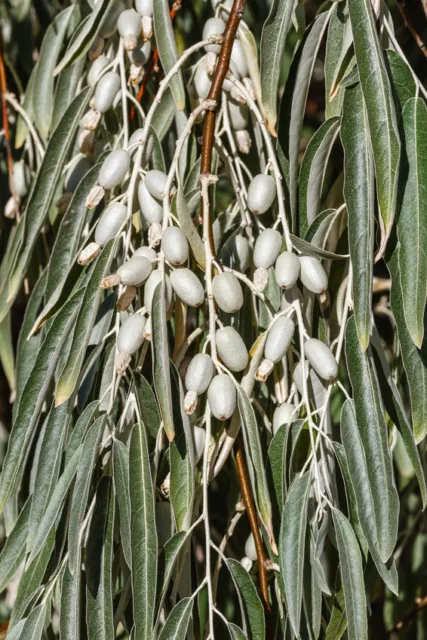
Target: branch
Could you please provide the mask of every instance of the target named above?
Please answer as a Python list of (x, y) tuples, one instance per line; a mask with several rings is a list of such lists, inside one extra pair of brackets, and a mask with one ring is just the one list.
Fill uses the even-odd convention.
[(386, 633), (386, 638), (390, 637), (394, 633), (399, 632), (402, 628), (411, 622), (427, 605), (427, 596), (422, 597), (416, 600), (416, 607), (413, 609), (389, 631)]
[(18, 218), (19, 214), (19, 211), (17, 195), (14, 187), (13, 172), (13, 160), (10, 139), (10, 134), (7, 110), (7, 102), (6, 97), (8, 92), (4, 60), (4, 54), (3, 41), (0, 34), (0, 88), (2, 108), (2, 116), (4, 135), (7, 153), (7, 163), (9, 178), (9, 182), (10, 188), (15, 205), (15, 211)]
[[(409, 14), (409, 11), (406, 5), (406, 0), (397, 0), (397, 5), (407, 27), (415, 40), (417, 45), (425, 56), (427, 57), (427, 50), (426, 46), (422, 40), (414, 26), (413, 21)], [(423, 6), (427, 18), (427, 0), (423, 0)]]

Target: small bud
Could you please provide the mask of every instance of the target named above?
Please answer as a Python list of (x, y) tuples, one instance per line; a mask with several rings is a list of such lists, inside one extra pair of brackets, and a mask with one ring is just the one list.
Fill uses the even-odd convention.
[(84, 130), (79, 133), (78, 140), (78, 145), (80, 152), (84, 154), (88, 154), (92, 153), (95, 139), (95, 135), (93, 131)]
[(254, 563), (257, 559), (257, 553), (254, 538), (252, 532), (247, 539), (245, 545), (245, 555)]
[(148, 40), (152, 37), (153, 33), (153, 21), (151, 16), (143, 16), (142, 19), (142, 32), (143, 38), (144, 40)]
[(120, 184), (124, 179), (129, 169), (130, 163), (130, 157), (128, 152), (123, 149), (116, 149), (109, 154), (105, 159), (100, 170), (98, 182), (104, 189), (111, 189)]
[(265, 382), (272, 371), (274, 367), (274, 363), (270, 360), (268, 359), (264, 359), (261, 364), (257, 370), (255, 374), (255, 379), (262, 382)]
[(86, 113), (83, 117), (80, 122), (80, 126), (85, 129), (89, 131), (95, 131), (98, 126), (100, 119), (102, 114), (98, 111), (92, 109)]
[(145, 74), (145, 70), (143, 65), (136, 64), (132, 63), (129, 70), (129, 83), (134, 87), (138, 86), (143, 80)]
[(187, 239), (182, 231), (177, 227), (167, 227), (163, 233), (161, 241), (161, 248), (167, 260), (174, 265), (181, 265), (187, 261), (189, 253), (189, 247)]
[(295, 412), (295, 406), (289, 403), (285, 402), (278, 406), (275, 410), (273, 414), (273, 424), (272, 422), (273, 431), (274, 436), (283, 424), (288, 424), (292, 418)]
[(77, 262), (81, 265), (86, 265), (93, 261), (97, 256), (100, 252), (101, 248), (96, 242), (93, 242), (83, 249), (79, 255)]
[(288, 250), (280, 254), (276, 262), (275, 269), (275, 275), (277, 283), (282, 289), (288, 289), (294, 286), (297, 281), (300, 270), (300, 261), (297, 255)]
[(98, 35), (93, 42), (88, 52), (88, 57), (90, 61), (94, 61), (101, 56), (104, 46), (105, 42), (103, 37), (99, 35)]
[(229, 272), (224, 272), (214, 277), (212, 283), (212, 291), (216, 302), (219, 308), (226, 313), (233, 313), (241, 309), (244, 300), (242, 288), (238, 280), (234, 274)]
[(234, 372), (239, 372), (244, 370), (248, 363), (249, 358), (247, 349), (240, 334), (232, 327), (225, 327), (216, 331), (216, 338), (218, 355), (219, 355), (227, 368)]
[(168, 498), (170, 493), (170, 472), (169, 472), (166, 477), (161, 486), (161, 490), (164, 497)]
[(136, 48), (142, 29), (142, 24), (141, 17), (133, 8), (122, 12), (118, 19), (117, 26), (120, 36), (122, 37), (125, 50), (129, 51)]
[(158, 222), (153, 222), (150, 226), (148, 232), (148, 242), (153, 246), (157, 246), (160, 244), (162, 233), (162, 227), (160, 223)]
[(187, 369), (185, 379), (185, 385), (188, 391), (192, 391), (199, 395), (203, 394), (207, 389), (213, 376), (214, 368), (212, 359), (208, 354), (200, 353), (193, 357)]
[(88, 209), (92, 209), (96, 207), (101, 201), (105, 195), (105, 191), (103, 187), (96, 185), (90, 191), (85, 201), (85, 205)]
[(193, 414), (197, 407), (198, 400), (198, 396), (196, 392), (194, 391), (188, 391), (184, 399), (184, 409), (186, 413), (186, 414), (191, 415)]
[(258, 267), (254, 273), (254, 285), (257, 292), (263, 292), (268, 282), (268, 270), (263, 267)]
[(116, 303), (116, 308), (120, 311), (126, 311), (129, 307), (133, 301), (136, 296), (137, 292), (137, 288), (133, 286), (129, 286), (125, 288), (125, 289), (118, 299)]
[[(202, 39), (205, 40), (212, 36), (217, 35), (222, 35), (225, 29), (225, 24), (223, 20), (219, 18), (209, 18), (204, 25)], [(205, 46), (205, 50), (208, 52), (213, 52), (217, 54), (221, 51), (221, 44), (210, 44)]]
[(239, 152), (245, 154), (249, 154), (251, 147), (252, 143), (250, 135), (247, 130), (243, 129), (235, 132), (236, 141)]
[(232, 380), (228, 375), (220, 374), (213, 378), (208, 389), (208, 401), (212, 414), (219, 420), (224, 421), (230, 418), (233, 414), (236, 407), (236, 389)]
[(186, 268), (180, 268), (173, 271), (170, 275), (172, 286), (177, 296), (188, 306), (197, 307), (203, 303), (205, 295), (204, 289), (200, 281), (197, 277), (194, 272)]
[(263, 267), (264, 269), (268, 269), (274, 264), (278, 257), (282, 246), (282, 235), (276, 230), (267, 228), (260, 233), (255, 243), (253, 256), (255, 267)]
[(248, 193), (248, 207), (253, 213), (257, 215), (265, 213), (272, 205), (276, 196), (276, 186), (274, 178), (272, 176), (264, 174), (259, 174), (253, 178), (249, 186)]
[(305, 354), (309, 362), (318, 375), (325, 380), (330, 381), (334, 381), (338, 374), (338, 364), (332, 352), (328, 346), (319, 340), (314, 338), (311, 338), (305, 342), (304, 346)]
[(300, 259), (300, 278), (303, 285), (310, 291), (317, 294), (323, 293), (327, 289), (328, 283), (328, 277), (321, 263), (317, 258), (310, 256), (302, 256)]
[(131, 355), (125, 352), (118, 352), (116, 356), (115, 363), (116, 370), (119, 376), (120, 375), (124, 375), (125, 372), (131, 361)]

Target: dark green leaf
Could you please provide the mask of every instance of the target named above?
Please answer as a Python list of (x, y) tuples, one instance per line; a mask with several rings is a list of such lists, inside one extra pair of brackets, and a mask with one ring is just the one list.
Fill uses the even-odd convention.
[(25, 504), (16, 522), (12, 531), (9, 535), (3, 548), (0, 555), (0, 591), (4, 590), (17, 571), (25, 556), (27, 536), (28, 536), (30, 511), (31, 507), (31, 496)]
[(386, 50), (386, 55), (391, 77), (392, 86), (399, 102), (401, 111), (408, 99), (416, 97), (417, 91), (417, 86), (412, 72), (410, 68), (399, 54), (393, 50)]
[(129, 452), (126, 446), (120, 441), (114, 440), (113, 448), (114, 456), (114, 474), (115, 490), (119, 509), (120, 531), (122, 548), (125, 559), (129, 567), (131, 567), (132, 558), (131, 539), (131, 514), (130, 495), (129, 480), (130, 476), (129, 465)]
[(146, 425), (151, 436), (156, 439), (161, 424), (161, 420), (155, 395), (150, 384), (142, 374), (138, 372), (134, 372), (133, 374), (136, 392), (136, 398), (141, 416), (142, 422)]
[(81, 586), (81, 573), (80, 569), (81, 561), (81, 550), (79, 547), (78, 551), (79, 557), (76, 564), (79, 568), (73, 577), (69, 570), (68, 565), (65, 565), (61, 587), (60, 614), (60, 636), (61, 640), (79, 640), (80, 636), (80, 616), (81, 596), (80, 592)]
[(247, 572), (237, 560), (229, 558), (227, 564), (237, 588), (243, 602), (244, 616), (246, 620), (249, 633), (249, 638), (253, 640), (264, 640), (265, 634), (264, 611), (255, 587)]
[(159, 637), (159, 640), (185, 640), (187, 636), (187, 631), (192, 612), (193, 604), (193, 599), (188, 597), (179, 601), (172, 610), (168, 617)]
[[(165, 75), (169, 72), (178, 59), (178, 55), (175, 40), (175, 36), (170, 15), (170, 10), (168, 0), (157, 0), (154, 3), (154, 32), (160, 59)], [(185, 108), (185, 89), (181, 69), (172, 79), (170, 85), (176, 108), (181, 111)]]
[(175, 436), (175, 430), (173, 416), (169, 354), (168, 338), (166, 316), (165, 285), (164, 280), (156, 286), (154, 293), (152, 303), (152, 337), (153, 371), (154, 384), (164, 428), (169, 441), (172, 441)]
[(87, 405), (87, 406), (78, 419), (75, 424), (72, 431), (67, 444), (65, 456), (65, 465), (66, 465), (81, 443), (82, 443), (88, 428), (98, 409), (99, 403), (98, 401), (94, 401)]
[(158, 575), (157, 588), (158, 594), (156, 599), (157, 601), (157, 609), (160, 609), (167, 591), (174, 567), (184, 543), (187, 538), (186, 532), (180, 531), (167, 541), (164, 547), (159, 554), (158, 569)]

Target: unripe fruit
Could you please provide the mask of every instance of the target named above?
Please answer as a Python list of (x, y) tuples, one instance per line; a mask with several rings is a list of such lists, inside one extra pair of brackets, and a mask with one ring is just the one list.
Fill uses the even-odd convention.
[(168, 540), (170, 539), (172, 530), (172, 517), (171, 506), (170, 502), (155, 502), (155, 512), (156, 528), (158, 543), (160, 548), (164, 547)]
[[(303, 366), (302, 361), (299, 361), (296, 366), (293, 372), (293, 380), (299, 393), (302, 396), (304, 392), (304, 387), (303, 380), (304, 382), (303, 373)], [(307, 360), (304, 361), (305, 368), (306, 380), (308, 378), (310, 366)]]
[(311, 338), (305, 342), (304, 347), (306, 356), (309, 362), (318, 375), (325, 380), (332, 381), (337, 377), (338, 371), (338, 364), (332, 352), (328, 346), (319, 340), (314, 338)]
[[(162, 280), (162, 274), (159, 270), (154, 270), (149, 277), (146, 282), (144, 288), (144, 305), (149, 315), (151, 315), (152, 307), (152, 303), (154, 292), (157, 286)], [(165, 279), (165, 291), (166, 309), (168, 309), (171, 303), (172, 299), (172, 288), (170, 278), (166, 274)]]
[(249, 74), (248, 66), (241, 42), (239, 40), (235, 40), (234, 44), (232, 49), (231, 60), (237, 68), (239, 73), (240, 77), (244, 78), (248, 76)]
[(139, 36), (141, 35), (142, 29), (142, 24), (141, 17), (133, 8), (122, 12), (118, 19), (117, 26), (119, 33), (123, 40), (125, 50), (129, 51), (135, 49), (137, 45)]
[(229, 103), (229, 111), (230, 121), (232, 128), (236, 131), (246, 129), (249, 121), (249, 112), (247, 106), (230, 100)]
[(233, 313), (239, 310), (243, 305), (243, 293), (242, 288), (238, 280), (234, 274), (229, 272), (224, 272), (214, 277), (212, 283), (212, 291), (216, 302), (220, 309), (226, 313)]
[(142, 246), (135, 251), (134, 256), (140, 256), (146, 258), (151, 262), (156, 261), (158, 256), (155, 250), (150, 247), (144, 246)]
[(109, 10), (103, 18), (100, 25), (99, 33), (102, 37), (106, 39), (112, 36), (115, 32), (117, 28), (117, 23), (119, 15), (126, 9), (124, 2), (120, 1), (114, 2)]
[(167, 227), (162, 235), (161, 244), (161, 248), (167, 260), (174, 265), (180, 265), (187, 261), (189, 253), (189, 247), (188, 242), (183, 232), (177, 227)]
[(265, 213), (270, 208), (274, 201), (276, 196), (276, 186), (275, 181), (271, 175), (259, 174), (254, 177), (249, 186), (247, 203), (250, 210), (257, 215)]
[(328, 277), (321, 263), (317, 258), (310, 256), (300, 257), (300, 278), (302, 283), (308, 290), (314, 293), (319, 294), (327, 289), (328, 281)]
[(212, 414), (218, 419), (223, 421), (229, 419), (233, 414), (236, 407), (236, 389), (232, 380), (228, 375), (220, 374), (213, 378), (208, 389), (208, 401)]
[(143, 257), (135, 255), (127, 261), (117, 270), (117, 274), (120, 278), (122, 284), (128, 286), (139, 286), (148, 278), (152, 270), (152, 266), (150, 261)]
[(116, 202), (107, 207), (101, 216), (95, 231), (94, 241), (100, 246), (104, 246), (107, 242), (115, 237), (121, 228), (125, 221), (127, 216), (127, 209), (123, 204)]
[(197, 465), (203, 455), (206, 437), (206, 433), (204, 429), (200, 427), (195, 426), (193, 427), (194, 443), (194, 450), (195, 464)]
[(271, 329), (269, 329), (265, 346), (264, 353), (265, 357), (274, 363), (279, 362), (284, 357), (290, 346), (295, 330), (295, 326), (291, 319), (283, 316), (277, 319), (272, 325)]
[(167, 179), (167, 175), (163, 172), (159, 170), (152, 170), (146, 173), (145, 180), (145, 184), (148, 191), (152, 197), (158, 200), (162, 200), (164, 196), (164, 191), (166, 187)]
[[(100, 55), (92, 64), (89, 70), (87, 77), (87, 81), (89, 85), (93, 85), (98, 79), (98, 77), (101, 72), (110, 62), (109, 58), (105, 55)], [(118, 92), (116, 91), (113, 98), (113, 100), (116, 94)]]
[(23, 198), (27, 194), (31, 180), (31, 176), (29, 168), (23, 160), (13, 163), (13, 181), (16, 194), (18, 197)]
[(66, 176), (64, 184), (64, 188), (66, 192), (74, 192), (79, 183), (84, 176), (89, 170), (91, 168), (92, 164), (89, 159), (85, 156), (80, 156), (73, 163), (68, 170)]
[(159, 223), (163, 220), (163, 209), (162, 204), (152, 197), (145, 185), (145, 182), (141, 181), (138, 187), (138, 199), (141, 213), (146, 220), (150, 223), (156, 222)]
[(276, 230), (267, 228), (260, 233), (255, 243), (253, 257), (255, 267), (262, 267), (267, 269), (274, 264), (280, 252), (282, 245), (282, 235)]
[[(209, 18), (204, 25), (202, 39), (205, 40), (214, 35), (222, 35), (225, 29), (225, 24), (223, 20), (219, 18)], [(221, 44), (210, 44), (205, 46), (205, 50), (209, 52), (220, 53), (221, 49)]]
[[(142, 141), (142, 137), (143, 129), (139, 128), (133, 133), (130, 138), (128, 147), (130, 156), (133, 157), (137, 150), (139, 146), (135, 143)], [(154, 137), (151, 135), (149, 135), (144, 147), (142, 162), (143, 167), (150, 159), (153, 151), (154, 145)]]
[(297, 281), (300, 270), (300, 260), (296, 254), (290, 251), (286, 251), (280, 254), (276, 262), (275, 269), (275, 275), (277, 283), (282, 289), (288, 289), (294, 286)]
[(153, 0), (135, 0), (135, 7), (138, 13), (142, 16), (152, 16), (153, 14)]
[(117, 338), (117, 348), (120, 352), (125, 353), (130, 355), (136, 352), (142, 344), (144, 337), (144, 331), (146, 320), (144, 316), (137, 314), (131, 314), (125, 321), (120, 328)]
[(249, 573), (252, 569), (254, 562), (247, 557), (245, 555), (241, 560), (241, 564), (244, 569)]
[(252, 145), (252, 141), (249, 132), (245, 129), (235, 131), (235, 135), (237, 147), (240, 153), (247, 154), (249, 153)]
[(127, 151), (120, 149), (116, 149), (109, 154), (104, 161), (100, 170), (98, 184), (105, 189), (112, 189), (123, 181), (129, 169), (130, 163), (130, 157)]
[(107, 112), (112, 106), (115, 98), (120, 88), (120, 76), (114, 71), (109, 71), (100, 78), (97, 84), (94, 97), (94, 107), (98, 112), (103, 113)]
[(249, 356), (245, 345), (239, 333), (233, 327), (225, 327), (216, 331), (216, 339), (218, 355), (219, 355), (227, 368), (234, 372), (239, 372), (245, 369), (248, 363)]
[(250, 264), (251, 250), (248, 240), (243, 236), (238, 234), (233, 236), (232, 238), (227, 241), (221, 251), (221, 260), (224, 265), (239, 271), (242, 273), (247, 270)]
[(266, 268), (262, 267), (258, 267), (255, 271), (253, 277), (254, 286), (256, 291), (261, 292), (264, 290), (268, 283), (268, 272)]
[(197, 95), (201, 100), (206, 99), (209, 93), (212, 82), (212, 79), (209, 75), (206, 68), (206, 60), (202, 59), (198, 65), (193, 78), (194, 86)]
[(208, 354), (200, 353), (193, 357), (188, 367), (185, 378), (185, 385), (187, 390), (192, 391), (199, 395), (203, 394), (206, 390), (211, 382), (214, 371), (214, 368), (212, 359)]
[(278, 406), (275, 410), (273, 414), (273, 421), (272, 425), (273, 429), (273, 433), (275, 436), (281, 425), (289, 423), (293, 416), (295, 411), (295, 406), (289, 403), (285, 402)]
[(128, 53), (130, 61), (136, 65), (145, 65), (150, 56), (151, 52), (151, 42), (148, 40), (144, 42), (139, 40), (136, 48)]
[(247, 539), (245, 545), (245, 554), (247, 558), (253, 562), (257, 561), (257, 552), (256, 550), (254, 538), (252, 532)]
[(190, 269), (182, 268), (171, 272), (170, 277), (173, 288), (176, 294), (183, 302), (189, 306), (198, 307), (203, 303), (205, 294), (203, 286), (195, 274)]

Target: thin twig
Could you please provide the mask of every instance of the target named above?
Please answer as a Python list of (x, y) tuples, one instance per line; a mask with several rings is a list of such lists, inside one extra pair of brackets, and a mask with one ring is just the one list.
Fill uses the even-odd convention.
[(427, 48), (418, 33), (413, 24), (412, 19), (409, 14), (406, 4), (406, 0), (397, 0), (397, 5), (400, 12), (404, 20), (405, 24), (411, 33), (416, 42), (417, 45), (425, 56), (427, 57)]
[(4, 54), (3, 41), (0, 34), (0, 88), (2, 108), (2, 116), (4, 136), (7, 154), (7, 162), (10, 188), (14, 202), (16, 216), (19, 217), (19, 210), (18, 199), (14, 185), (13, 172), (13, 161), (12, 150), (10, 140), (10, 133), (7, 110), (7, 102), (6, 97), (8, 92), (6, 75), (4, 61)]
[(421, 597), (423, 598), (418, 598), (416, 602), (416, 606), (389, 631), (386, 634), (385, 638), (389, 638), (392, 634), (398, 632), (405, 626), (411, 622), (423, 609), (427, 607), (427, 596)]

